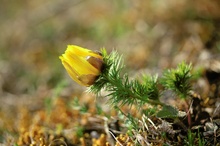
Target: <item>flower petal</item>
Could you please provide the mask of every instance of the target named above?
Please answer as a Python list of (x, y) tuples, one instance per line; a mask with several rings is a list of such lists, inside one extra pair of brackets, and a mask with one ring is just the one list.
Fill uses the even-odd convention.
[(76, 82), (81, 85), (84, 85), (85, 87), (85, 85), (81, 83), (81, 82), (78, 78), (79, 75), (71, 66), (61, 55), (60, 58), (62, 61), (62, 63), (64, 67), (68, 73), (71, 78)]
[(88, 56), (92, 56), (97, 58), (102, 59), (102, 56), (99, 54), (87, 49), (79, 47), (79, 46), (72, 45), (68, 45), (67, 50), (74, 54), (78, 56), (87, 57)]
[(70, 45), (68, 45), (67, 49), (63, 55), (61, 56), (60, 57), (61, 61), (71, 78), (79, 84), (81, 85), (88, 86), (92, 85), (95, 81), (96, 79), (99, 75), (100, 74), (103, 63), (103, 59), (101, 55), (87, 49), (82, 48), (78, 46)]
[(78, 75), (87, 74), (97, 74), (95, 75), (99, 74), (98, 68), (97, 70), (95, 67), (94, 67), (87, 61), (83, 58), (75, 55), (73, 54), (68, 53), (64, 55), (66, 56), (68, 62), (69, 62), (71, 67), (75, 69), (74, 70), (80, 74)]

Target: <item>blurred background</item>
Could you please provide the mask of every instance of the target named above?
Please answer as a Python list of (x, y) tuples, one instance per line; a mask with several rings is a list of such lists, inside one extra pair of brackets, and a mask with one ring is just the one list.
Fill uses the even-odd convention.
[(220, 0), (184, 0), (180, 1), (172, 0), (120, 0), (103, 1), (101, 0), (52, 0), (44, 1), (40, 0), (36, 1), (20, 0), (15, 1), (11, 0), (2, 0), (0, 7), (0, 133), (6, 130), (10, 131), (14, 124), (13, 118), (20, 114), (17, 107), (29, 106), (30, 112), (40, 109), (45, 103), (45, 98), (51, 98), (57, 96), (66, 96), (74, 94), (80, 94), (86, 89), (73, 82), (67, 74), (58, 57), (65, 51), (67, 44), (73, 44), (94, 50), (98, 50), (104, 47), (110, 52), (115, 49), (124, 56), (127, 68), (130, 72), (135, 74), (142, 71), (152, 73), (157, 73), (166, 68), (174, 67), (183, 60), (187, 62), (192, 62), (195, 67), (204, 67), (209, 60), (215, 58), (219, 61), (220, 44), (219, 40), (220, 30)]

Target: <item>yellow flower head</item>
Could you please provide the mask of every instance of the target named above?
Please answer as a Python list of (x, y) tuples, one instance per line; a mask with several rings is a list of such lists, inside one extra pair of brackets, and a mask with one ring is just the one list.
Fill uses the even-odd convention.
[(89, 86), (93, 84), (98, 76), (100, 74), (103, 62), (103, 58), (100, 54), (84, 48), (78, 46), (72, 45), (68, 45), (67, 49), (64, 54), (61, 55), (63, 56), (60, 56), (61, 61), (71, 78), (79, 84), (85, 86)]

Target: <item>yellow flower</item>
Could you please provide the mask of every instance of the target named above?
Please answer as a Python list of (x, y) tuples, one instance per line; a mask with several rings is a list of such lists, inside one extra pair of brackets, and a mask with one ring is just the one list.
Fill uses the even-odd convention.
[(100, 54), (84, 48), (78, 46), (72, 45), (68, 45), (67, 49), (63, 55), (59, 57), (61, 59), (62, 63), (67, 71), (71, 78), (79, 84), (85, 86), (89, 86), (93, 84), (101, 72), (101, 70), (103, 62), (103, 58)]

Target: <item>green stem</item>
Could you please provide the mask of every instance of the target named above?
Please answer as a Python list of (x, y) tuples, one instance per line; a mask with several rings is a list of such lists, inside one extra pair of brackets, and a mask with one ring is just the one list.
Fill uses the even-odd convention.
[(125, 86), (121, 86), (119, 87), (117, 83), (116, 85), (117, 81), (117, 78), (116, 80), (112, 80), (107, 76), (109, 75), (103, 75), (111, 85), (112, 86), (116, 86), (114, 87), (120, 88), (127, 92), (128, 94), (129, 92), (129, 97), (134, 98), (138, 100), (143, 101), (146, 103), (154, 105), (159, 105), (163, 106), (166, 105), (158, 100), (150, 100), (146, 98), (144, 98), (141, 96), (137, 94), (136, 94), (130, 90), (124, 87)]

